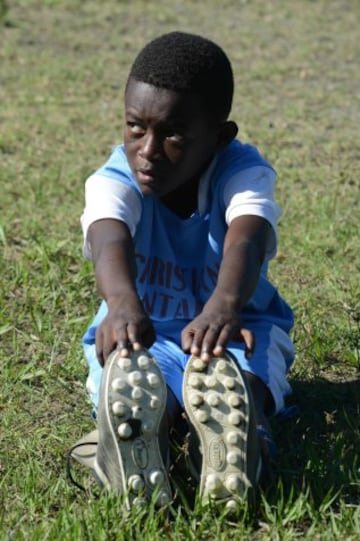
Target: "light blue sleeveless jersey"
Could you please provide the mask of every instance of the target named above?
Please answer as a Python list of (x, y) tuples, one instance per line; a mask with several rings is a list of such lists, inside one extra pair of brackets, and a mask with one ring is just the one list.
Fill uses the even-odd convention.
[[(129, 185), (137, 194), (142, 205), (142, 214), (133, 239), (137, 266), (137, 289), (145, 309), (152, 321), (157, 333), (157, 340), (150, 350), (157, 358), (168, 384), (182, 404), (181, 386), (182, 372), (189, 357), (181, 351), (181, 331), (200, 311), (214, 290), (222, 257), (224, 240), (228, 227), (225, 221), (224, 186), (238, 171), (259, 166), (271, 167), (253, 146), (242, 144), (238, 141), (232, 141), (218, 156), (211, 174), (206, 209), (201, 215), (197, 210), (190, 218), (182, 219), (170, 211), (158, 198), (142, 194), (135, 181), (128, 164), (123, 146), (116, 147), (106, 164), (96, 173)], [(274, 397), (277, 412), (283, 407), (283, 397), (291, 391), (285, 376), (294, 358), (293, 345), (288, 334), (293, 324), (293, 312), (267, 278), (267, 265), (265, 264), (254, 293), (242, 312), (243, 327), (253, 330), (256, 337), (256, 347), (254, 355), (249, 363), (245, 357), (242, 344), (231, 342), (228, 348), (236, 357), (242, 368), (259, 376), (269, 387)], [(107, 313), (107, 304), (103, 301), (95, 318), (83, 337), (84, 350), (90, 369), (87, 386), (96, 407), (102, 369), (96, 361), (95, 338), (96, 329)]]
[[(214, 290), (222, 257), (224, 240), (228, 227), (225, 221), (225, 210), (222, 194), (224, 184), (239, 171), (252, 167), (261, 166), (271, 167), (253, 146), (242, 144), (238, 141), (233, 141), (219, 156), (211, 175), (209, 195), (206, 212), (201, 216), (197, 210), (190, 218), (182, 219), (171, 212), (158, 198), (141, 193), (132, 175), (123, 146), (116, 147), (109, 160), (97, 173), (117, 180), (130, 186), (137, 192), (142, 204), (142, 215), (134, 239), (137, 268), (137, 289), (146, 311), (154, 323), (155, 327), (164, 328), (167, 322), (172, 322), (171, 327), (178, 326), (179, 331), (198, 314)], [(267, 265), (264, 266), (256, 289), (243, 311), (244, 327), (249, 320), (267, 320), (288, 332), (293, 325), (293, 313), (267, 278)], [(104, 302), (97, 316), (84, 337), (86, 343), (93, 341), (96, 328), (106, 312), (106, 306)]]

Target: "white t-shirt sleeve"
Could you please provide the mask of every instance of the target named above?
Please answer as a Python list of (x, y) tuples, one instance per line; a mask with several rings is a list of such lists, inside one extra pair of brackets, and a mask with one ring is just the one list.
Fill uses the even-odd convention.
[(92, 260), (91, 247), (88, 238), (88, 230), (91, 224), (102, 219), (115, 219), (126, 223), (132, 236), (134, 235), (141, 216), (141, 203), (139, 197), (131, 187), (117, 180), (112, 179), (106, 176), (95, 173), (88, 178), (85, 184), (85, 207), (81, 219), (81, 224), (84, 238), (83, 253), (86, 259)]
[(282, 211), (279, 206), (274, 200), (274, 194), (276, 174), (272, 169), (264, 166), (256, 166), (239, 172), (226, 183), (223, 194), (225, 207), (226, 206), (225, 219), (228, 226), (237, 217), (245, 215), (254, 215), (259, 216), (267, 220), (272, 227), (272, 234), (268, 242), (265, 258), (266, 262), (276, 254), (277, 244), (277, 223)]

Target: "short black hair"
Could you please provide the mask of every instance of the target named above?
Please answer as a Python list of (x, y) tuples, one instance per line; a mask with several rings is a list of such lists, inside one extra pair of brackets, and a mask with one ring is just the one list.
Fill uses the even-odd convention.
[(180, 92), (197, 94), (209, 111), (218, 115), (224, 120), (228, 117), (231, 109), (234, 87), (233, 74), (230, 61), (219, 45), (199, 35), (181, 32), (172, 32), (160, 36), (151, 41), (140, 51), (131, 68), (129, 77), (158, 87)]

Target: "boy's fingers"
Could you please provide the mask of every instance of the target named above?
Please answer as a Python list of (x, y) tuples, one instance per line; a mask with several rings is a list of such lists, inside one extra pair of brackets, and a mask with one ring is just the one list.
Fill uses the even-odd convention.
[(141, 347), (141, 341), (140, 330), (138, 325), (133, 324), (129, 323), (127, 327), (127, 335), (128, 341), (135, 350), (135, 344), (138, 349), (142, 348)]
[(213, 355), (216, 356), (221, 356), (224, 352), (224, 346), (217, 344), (213, 350)]
[(251, 331), (247, 329), (241, 329), (240, 331), (240, 335), (242, 340), (245, 344), (245, 357), (249, 359), (252, 357), (255, 347), (255, 337), (252, 331)]
[(96, 335), (96, 354), (99, 362), (101, 366), (104, 366), (108, 357), (111, 353), (116, 347), (116, 342), (110, 337), (103, 333), (101, 328), (98, 328)]
[(119, 352), (121, 357), (128, 357), (130, 354), (130, 347), (128, 343), (124, 344), (126, 343), (120, 342), (122, 343), (118, 343), (116, 348)]
[(156, 338), (156, 334), (153, 326), (149, 320), (145, 320), (137, 324), (132, 323), (128, 324), (127, 330), (128, 342), (135, 351), (139, 351), (144, 347), (151, 347), (154, 342)]
[(100, 328), (98, 327), (96, 331), (95, 349), (97, 358), (100, 365), (102, 366), (104, 365), (104, 361), (102, 351), (103, 351), (102, 340), (102, 336), (100, 332)]
[(96, 350), (96, 354), (99, 364), (103, 367), (105, 363), (104, 357), (103, 354), (102, 349), (97, 347)]
[(198, 348), (197, 343), (195, 339), (195, 335), (196, 331), (191, 327), (185, 327), (182, 332), (181, 337), (181, 341), (182, 349), (186, 352), (190, 352), (194, 354), (198, 354), (198, 351), (193, 351), (193, 349), (197, 349)]
[(191, 344), (192, 344), (192, 340), (191, 336), (187, 335), (188, 336), (182, 337), (181, 344), (182, 348), (184, 352), (190, 352)]
[(201, 352), (205, 357), (210, 350), (207, 343), (204, 339), (207, 333), (206, 329), (198, 329), (194, 332), (190, 352), (194, 355), (200, 355)]
[(218, 355), (223, 353), (224, 348), (229, 340), (233, 335), (234, 330), (231, 324), (225, 324), (219, 333), (215, 344), (213, 350), (214, 355)]

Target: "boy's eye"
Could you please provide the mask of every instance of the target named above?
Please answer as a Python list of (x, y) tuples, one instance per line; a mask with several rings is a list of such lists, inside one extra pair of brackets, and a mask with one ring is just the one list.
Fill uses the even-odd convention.
[(126, 123), (127, 127), (133, 134), (138, 135), (142, 135), (145, 131), (142, 125), (135, 121), (127, 121)]
[(166, 138), (177, 145), (182, 146), (186, 143), (184, 135), (181, 135), (181, 134), (174, 131), (173, 131), (166, 133)]
[[(186, 137), (180, 132), (182, 131), (172, 128), (168, 129), (160, 129), (158, 132), (158, 137), (164, 141), (167, 141), (172, 144), (180, 148), (184, 147), (186, 141)], [(139, 121), (130, 119), (126, 121), (126, 127), (132, 137), (143, 137), (147, 131), (147, 128)]]

